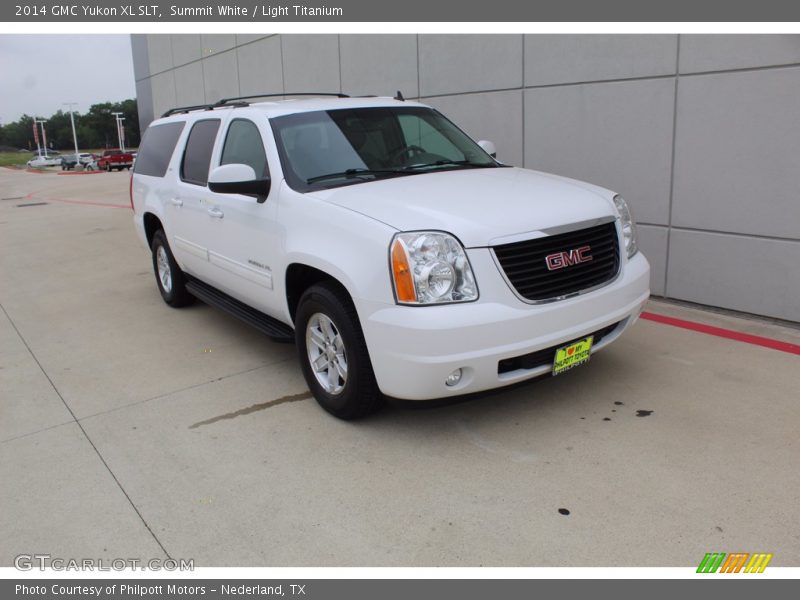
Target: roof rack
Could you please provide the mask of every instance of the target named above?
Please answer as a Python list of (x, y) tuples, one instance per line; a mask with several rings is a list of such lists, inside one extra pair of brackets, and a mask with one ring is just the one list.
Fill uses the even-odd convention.
[(178, 107), (172, 108), (168, 110), (161, 115), (161, 118), (167, 117), (174, 114), (183, 113), (187, 113), (191, 111), (207, 109), (214, 105), (192, 105), (194, 106)]
[(261, 98), (296, 96), (327, 96), (341, 98), (349, 98), (349, 95), (341, 93), (319, 92), (305, 92), (293, 93), (284, 92), (280, 93), (271, 93), (247, 95), (243, 96), (227, 98), (220, 100), (216, 105), (224, 105), (233, 101), (256, 99)]
[(212, 110), (215, 108), (226, 107), (244, 107), (250, 105), (246, 102), (220, 101), (215, 103), (172, 108), (168, 110), (161, 115), (161, 118), (165, 118), (174, 114), (185, 113), (202, 110)]
[(185, 113), (202, 110), (213, 110), (214, 108), (229, 107), (245, 107), (250, 105), (246, 100), (273, 97), (300, 96), (329, 96), (341, 98), (349, 98), (350, 96), (342, 93), (310, 92), (301, 92), (299, 93), (274, 93), (258, 94), (227, 98), (222, 99), (214, 103), (172, 108), (162, 114), (160, 118), (165, 118), (174, 114)]

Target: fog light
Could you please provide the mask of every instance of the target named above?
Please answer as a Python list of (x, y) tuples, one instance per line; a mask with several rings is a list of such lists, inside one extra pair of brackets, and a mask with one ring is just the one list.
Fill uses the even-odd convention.
[(462, 377), (462, 369), (458, 368), (448, 375), (446, 379), (446, 385), (450, 387), (457, 385), (460, 381)]

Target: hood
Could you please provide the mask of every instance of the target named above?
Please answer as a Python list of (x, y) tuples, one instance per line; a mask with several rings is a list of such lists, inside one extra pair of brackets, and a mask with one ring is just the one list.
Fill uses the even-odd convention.
[(400, 231), (439, 230), (453, 234), (467, 247), (485, 247), (506, 241), (501, 238), (536, 232), (549, 228), (615, 215), (611, 192), (589, 184), (557, 176), (519, 168), (487, 168), (423, 173), (312, 192), (314, 196), (380, 221)]

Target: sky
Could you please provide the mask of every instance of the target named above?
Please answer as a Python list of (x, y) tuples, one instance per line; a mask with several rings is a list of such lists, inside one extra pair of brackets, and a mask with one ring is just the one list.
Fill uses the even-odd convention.
[(135, 87), (129, 35), (45, 35), (23, 34), (19, 35), (1, 34), (0, 39), (0, 124), (12, 123), (24, 114), (47, 118), (59, 109), (66, 110), (65, 102), (77, 102), (76, 111), (84, 113), (95, 103), (135, 98)]

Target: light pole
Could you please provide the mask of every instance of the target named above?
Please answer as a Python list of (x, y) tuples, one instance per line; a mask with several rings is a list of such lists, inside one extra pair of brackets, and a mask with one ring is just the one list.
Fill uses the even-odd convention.
[(36, 117), (33, 117), (33, 131), (34, 137), (37, 147), (37, 156), (41, 157), (41, 148), (39, 140), (38, 129), (38, 121)]
[[(47, 120), (40, 119), (34, 118), (34, 122), (41, 125), (42, 137), (42, 141), (44, 148), (44, 158), (48, 158), (47, 150), (47, 146), (46, 135), (44, 125), (47, 121)], [(41, 158), (41, 149), (39, 149), (39, 155)]]
[(119, 117), (119, 121), (120, 143), (120, 148), (122, 153), (126, 153), (125, 146), (125, 136), (124, 123), (125, 117)]
[(77, 172), (83, 170), (83, 166), (80, 160), (79, 152), (76, 133), (75, 125), (74, 121), (73, 106), (78, 104), (75, 102), (62, 103), (69, 108), (72, 129), (76, 163), (75, 168)]
[(45, 158), (48, 158), (48, 151), (47, 153), (48, 148), (47, 146), (46, 131), (44, 125), (45, 121), (46, 123), (48, 121), (45, 120), (41, 121), (42, 127), (42, 135), (45, 154)]
[(122, 137), (122, 121), (125, 118), (120, 116), (125, 113), (119, 112), (111, 112), (115, 117), (117, 129), (119, 145), (120, 150), (124, 153), (124, 149)]

